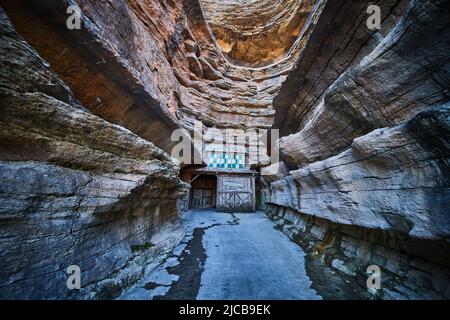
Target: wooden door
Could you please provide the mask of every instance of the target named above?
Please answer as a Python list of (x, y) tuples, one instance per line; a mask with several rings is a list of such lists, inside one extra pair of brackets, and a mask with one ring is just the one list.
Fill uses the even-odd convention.
[(251, 212), (255, 211), (255, 178), (250, 176), (228, 176), (218, 176), (217, 210), (225, 212)]
[(193, 189), (192, 203), (192, 207), (195, 208), (208, 208), (212, 207), (212, 190), (210, 189)]

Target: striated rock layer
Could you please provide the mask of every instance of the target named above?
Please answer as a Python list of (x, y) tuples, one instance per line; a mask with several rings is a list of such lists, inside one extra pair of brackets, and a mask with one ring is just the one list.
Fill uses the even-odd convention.
[(311, 248), (318, 248), (315, 254), (333, 270), (365, 286), (362, 276), (368, 266), (374, 264), (380, 266), (389, 279), (384, 282), (385, 289), (379, 292), (371, 292), (382, 298), (449, 298), (448, 285), (450, 281), (450, 218), (448, 211), (450, 200), (449, 186), (450, 126), (449, 118), (450, 58), (450, 8), (447, 1), (413, 0), (409, 2), (388, 2), (381, 5), (382, 11), (392, 15), (384, 17), (383, 30), (379, 33), (371, 34), (357, 14), (331, 29), (321, 18), (332, 17), (336, 22), (341, 13), (359, 12), (365, 8), (363, 2), (328, 2), (298, 61), (274, 101), (274, 107), (278, 111), (274, 124), (283, 129), (284, 137), (280, 139), (280, 149), (282, 158), (291, 171), (280, 179), (265, 179), (270, 185), (266, 190), (269, 214), (290, 236)]
[(278, 62), (287, 54), (300, 35), (306, 20), (313, 7), (315, 1), (271, 0), (249, 0), (245, 1), (239, 0), (201, 0), (202, 6), (206, 18), (220, 48), (230, 61), (238, 65), (250, 67), (259, 67)]
[[(297, 40), (279, 63), (257, 69), (244, 68), (231, 64), (220, 51), (212, 34), (198, 0), (160, 1), (78, 1), (31, 0), (22, 2), (2, 0), (1, 4), (19, 32), (39, 53), (71, 88), (79, 101), (93, 113), (111, 122), (123, 126), (166, 151), (170, 151), (174, 143), (167, 139), (173, 129), (180, 127), (192, 129), (193, 120), (200, 120), (207, 126), (226, 128), (269, 128), (273, 125), (274, 113), (272, 102), (287, 74), (296, 60), (303, 43)], [(82, 29), (70, 31), (66, 26), (66, 9), (70, 4), (79, 7)], [(312, 21), (302, 34), (309, 34), (321, 9), (320, 5), (314, 12)]]
[(346, 149), (351, 144), (352, 140), (377, 128), (391, 126), (409, 119), (425, 108), (449, 100), (446, 88), (450, 88), (449, 75), (450, 58), (448, 54), (450, 47), (450, 41), (448, 27), (448, 15), (442, 13), (443, 2), (431, 2), (413, 1), (402, 19), (388, 35), (380, 42), (378, 46), (359, 63), (341, 75), (326, 91), (323, 98), (318, 101), (312, 114), (300, 131), (282, 139), (279, 145), (289, 163), (299, 166), (326, 158)]
[[(322, 294), (324, 299), (334, 299), (338, 297), (354, 299), (356, 293), (357, 299), (375, 297), (381, 299), (448, 299), (450, 295), (449, 287), (450, 281), (448, 276), (450, 272), (448, 250), (448, 244), (442, 241), (428, 240), (413, 238), (404, 233), (380, 230), (336, 223), (329, 220), (309, 215), (281, 206), (269, 205), (267, 212), (268, 216), (276, 223), (278, 227), (306, 251), (307, 272), (313, 282), (312, 287)], [(381, 268), (381, 290), (367, 290), (367, 268), (370, 264)], [(334, 288), (350, 286), (343, 292), (336, 292)]]
[(289, 176), (271, 183), (272, 203), (284, 206), (338, 223), (380, 229), (402, 231), (413, 237), (445, 240), (450, 237), (450, 217), (447, 213), (450, 198), (448, 160), (450, 153), (448, 142), (450, 135), (450, 103), (431, 108), (419, 114), (410, 121), (395, 127), (376, 130), (365, 136), (355, 139), (350, 149), (332, 157), (290, 172)]
[[(347, 280), (357, 282), (361, 296), (387, 298), (448, 298), (450, 219), (448, 214), (449, 198), (450, 4), (444, 0), (381, 0), (382, 30), (367, 29), (367, 7), (374, 1), (322, 0), (313, 1), (159, 0), (31, 0), (25, 1), (1, 0), (0, 61), (1, 70), (0, 87), (0, 298), (113, 298), (155, 264), (182, 236), (177, 223), (188, 185), (179, 181), (180, 163), (168, 156), (176, 142), (169, 139), (174, 129), (183, 128), (193, 131), (197, 120), (207, 127), (246, 129), (280, 129), (283, 137), (279, 141), (281, 164), (279, 172), (258, 178), (259, 204), (291, 238), (310, 251), (310, 257)], [(381, 292), (368, 291), (364, 283), (366, 266), (377, 264), (388, 277)], [(65, 285), (67, 265), (78, 264), (82, 270), (83, 292), (69, 292)], [(69, 30), (66, 25), (68, 5), (77, 7), (81, 21), (81, 30)]]
[[(70, 90), (49, 67), (47, 63), (15, 32), (4, 12), (0, 11), (1, 20), (0, 63), (2, 76), (0, 82), (0, 224), (0, 298), (6, 299), (83, 297), (88, 296), (109, 297), (111, 286), (117, 291), (142, 273), (145, 268), (144, 260), (156, 260), (158, 254), (174, 245), (182, 233), (177, 228), (177, 200), (188, 187), (178, 179), (179, 164), (158, 148), (127, 130), (88, 113), (77, 101)], [(68, 265), (78, 265), (82, 271), (83, 291), (71, 295), (66, 285)], [(94, 284), (107, 278), (120, 268), (129, 270), (124, 277), (102, 286)], [(172, 230), (163, 236), (156, 234), (163, 229)], [(145, 251), (137, 250), (142, 246), (151, 248)]]
[(336, 0), (334, 1), (326, 1), (316, 24), (310, 35), (308, 40), (301, 50), (300, 56), (274, 100), (274, 107), (276, 111), (275, 126), (281, 130), (284, 135), (290, 134), (299, 131), (312, 117), (321, 99), (331, 85), (338, 80), (342, 73), (356, 65), (378, 45), (381, 40), (386, 37), (402, 16), (409, 1), (385, 0), (381, 6), (381, 30), (371, 30), (366, 27), (367, 16), (366, 11), (371, 1), (356, 1)]

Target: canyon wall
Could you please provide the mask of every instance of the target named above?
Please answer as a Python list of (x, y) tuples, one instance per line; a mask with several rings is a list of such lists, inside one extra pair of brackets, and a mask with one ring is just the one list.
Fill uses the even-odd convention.
[[(178, 179), (179, 163), (161, 150), (122, 127), (112, 124), (90, 113), (78, 102), (69, 88), (52, 70), (47, 62), (15, 32), (4, 12), (0, 11), (1, 18), (0, 63), (2, 75), (0, 85), (0, 225), (0, 298), (15, 299), (42, 299), (95, 297), (104, 298), (113, 297), (125, 286), (143, 273), (148, 264), (156, 262), (159, 254), (173, 246), (182, 234), (178, 224), (177, 200), (189, 187)], [(69, 291), (66, 285), (66, 267), (77, 264), (81, 269), (82, 291)], [(107, 279), (121, 268), (123, 273), (112, 280)]]
[(202, 0), (202, 6), (206, 18), (220, 48), (227, 59), (235, 64), (254, 68), (276, 63), (283, 59), (299, 37), (306, 20), (314, 5), (315, 1), (309, 0), (305, 1), (283, 0), (244, 1), (234, 0), (223, 1), (213, 0)]
[[(302, 44), (298, 42), (280, 64), (257, 70), (242, 68), (229, 63), (217, 47), (198, 0), (172, 1), (68, 1), (40, 0), (22, 1), (2, 0), (2, 77), (1, 160), (2, 259), (1, 296), (12, 298), (112, 298), (154, 264), (163, 252), (175, 244), (182, 231), (177, 229), (181, 205), (177, 203), (189, 187), (178, 179), (180, 164), (168, 155), (176, 142), (169, 139), (174, 129), (183, 128), (193, 131), (193, 121), (200, 120), (207, 126), (226, 128), (271, 128), (273, 121), (272, 100), (297, 57)], [(74, 263), (81, 267), (83, 288), (82, 292), (68, 291), (65, 285), (66, 267)], [(67, 28), (68, 6), (75, 8), (80, 21), (80, 29)], [(315, 20), (320, 13), (319, 7), (313, 16)]]
[[(168, 156), (176, 142), (169, 139), (174, 129), (195, 130), (194, 123), (201, 120), (205, 128), (280, 129), (279, 148), (282, 160), (279, 172), (258, 178), (259, 205), (278, 226), (315, 258), (348, 281), (356, 282), (361, 293), (382, 298), (449, 298), (450, 257), (449, 174), (450, 3), (443, 0), (396, 0), (374, 1), (323, 0), (311, 1), (122, 0), (110, 1), (86, 0), (0, 0), (1, 11), (0, 148), (0, 298), (113, 298), (158, 263), (164, 253), (183, 236), (178, 224), (188, 186), (179, 180), (179, 169), (185, 165)], [(382, 292), (370, 292), (365, 286), (367, 265), (378, 264), (387, 278)], [(67, 291), (65, 269), (72, 264), (81, 266), (83, 291)], [(366, 25), (368, 5), (375, 3), (381, 7), (381, 30), (369, 30)], [(66, 26), (69, 5), (77, 10), (82, 28), (72, 30)]]
[[(382, 25), (390, 29), (369, 36), (365, 22), (356, 15), (349, 16), (329, 34), (327, 25), (319, 21), (309, 43), (275, 100), (274, 105), (278, 112), (275, 124), (281, 126), (283, 120), (290, 124), (284, 128), (285, 137), (280, 139), (280, 149), (283, 160), (292, 171), (284, 177), (270, 183), (269, 215), (297, 241), (322, 248), (314, 253), (337, 272), (360, 280), (361, 286), (365, 286), (361, 277), (368, 265), (377, 264), (389, 277), (385, 290), (377, 295), (390, 298), (449, 297), (448, 286), (450, 274), (449, 245), (450, 232), (449, 199), (449, 137), (450, 39), (450, 10), (448, 1), (413, 0), (408, 3), (398, 2), (387, 10), (384, 3), (380, 5), (383, 11), (392, 13)], [(326, 6), (322, 18), (329, 14), (339, 15), (344, 8), (347, 13), (360, 9), (360, 2), (341, 7), (338, 0)], [(326, 51), (319, 46), (321, 40), (328, 41)]]
[[(200, 120), (208, 127), (233, 128), (268, 128), (272, 126), (275, 112), (272, 107), (272, 102), (288, 72), (296, 60), (303, 43), (297, 40), (279, 63), (259, 69), (243, 68), (228, 62), (216, 43), (198, 0), (162, 1), (97, 1), (89, 0), (67, 1), (39, 0), (21, 1), (1, 0), (1, 4), (19, 32), (50, 64), (57, 74), (70, 86), (78, 100), (90, 111), (110, 122), (118, 124), (169, 152), (174, 144), (167, 138), (175, 128), (183, 127), (193, 131), (193, 121)], [(81, 30), (70, 30), (65, 26), (69, 15), (65, 13), (69, 4), (78, 9), (81, 21)], [(314, 19), (302, 33), (309, 34), (320, 12), (320, 6), (315, 11)], [(282, 15), (277, 23), (285, 23), (289, 16)], [(304, 13), (297, 23), (303, 24), (307, 17)], [(313, 9), (308, 6), (306, 13)]]
[[(265, 70), (253, 71), (232, 66), (220, 53), (211, 34), (198, 1), (39, 1), (2, 1), (2, 54), (1, 177), (1, 247), (2, 251), (1, 298), (113, 298), (155, 264), (183, 235), (178, 223), (188, 185), (178, 179), (180, 164), (168, 155), (175, 143), (170, 137), (174, 129), (186, 128), (192, 131), (194, 120), (202, 120), (206, 125), (226, 128), (271, 127), (274, 113), (270, 103), (296, 56), (290, 56), (273, 72)], [(78, 264), (82, 271), (82, 291), (69, 291), (66, 286), (66, 267)], [(72, 30), (66, 26), (69, 4), (77, 9), (81, 28)]]

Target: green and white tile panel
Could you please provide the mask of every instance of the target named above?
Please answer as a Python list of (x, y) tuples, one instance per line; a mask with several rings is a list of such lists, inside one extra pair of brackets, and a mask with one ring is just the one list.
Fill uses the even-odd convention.
[(245, 169), (245, 159), (244, 154), (240, 154), (218, 153), (220, 154), (214, 153), (208, 153), (208, 167), (211, 168), (234, 169)]

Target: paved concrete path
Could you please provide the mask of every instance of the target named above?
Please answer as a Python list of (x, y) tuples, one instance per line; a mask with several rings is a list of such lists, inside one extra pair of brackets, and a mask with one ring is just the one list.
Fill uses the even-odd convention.
[(262, 213), (244, 214), (234, 214), (220, 213), (210, 210), (193, 210), (185, 214), (183, 221), (186, 231), (186, 236), (165, 263), (145, 276), (137, 285), (123, 294), (121, 299), (197, 299), (201, 300), (218, 299), (322, 299), (311, 287), (311, 282), (305, 270), (304, 252), (285, 235), (274, 228), (274, 224)]

